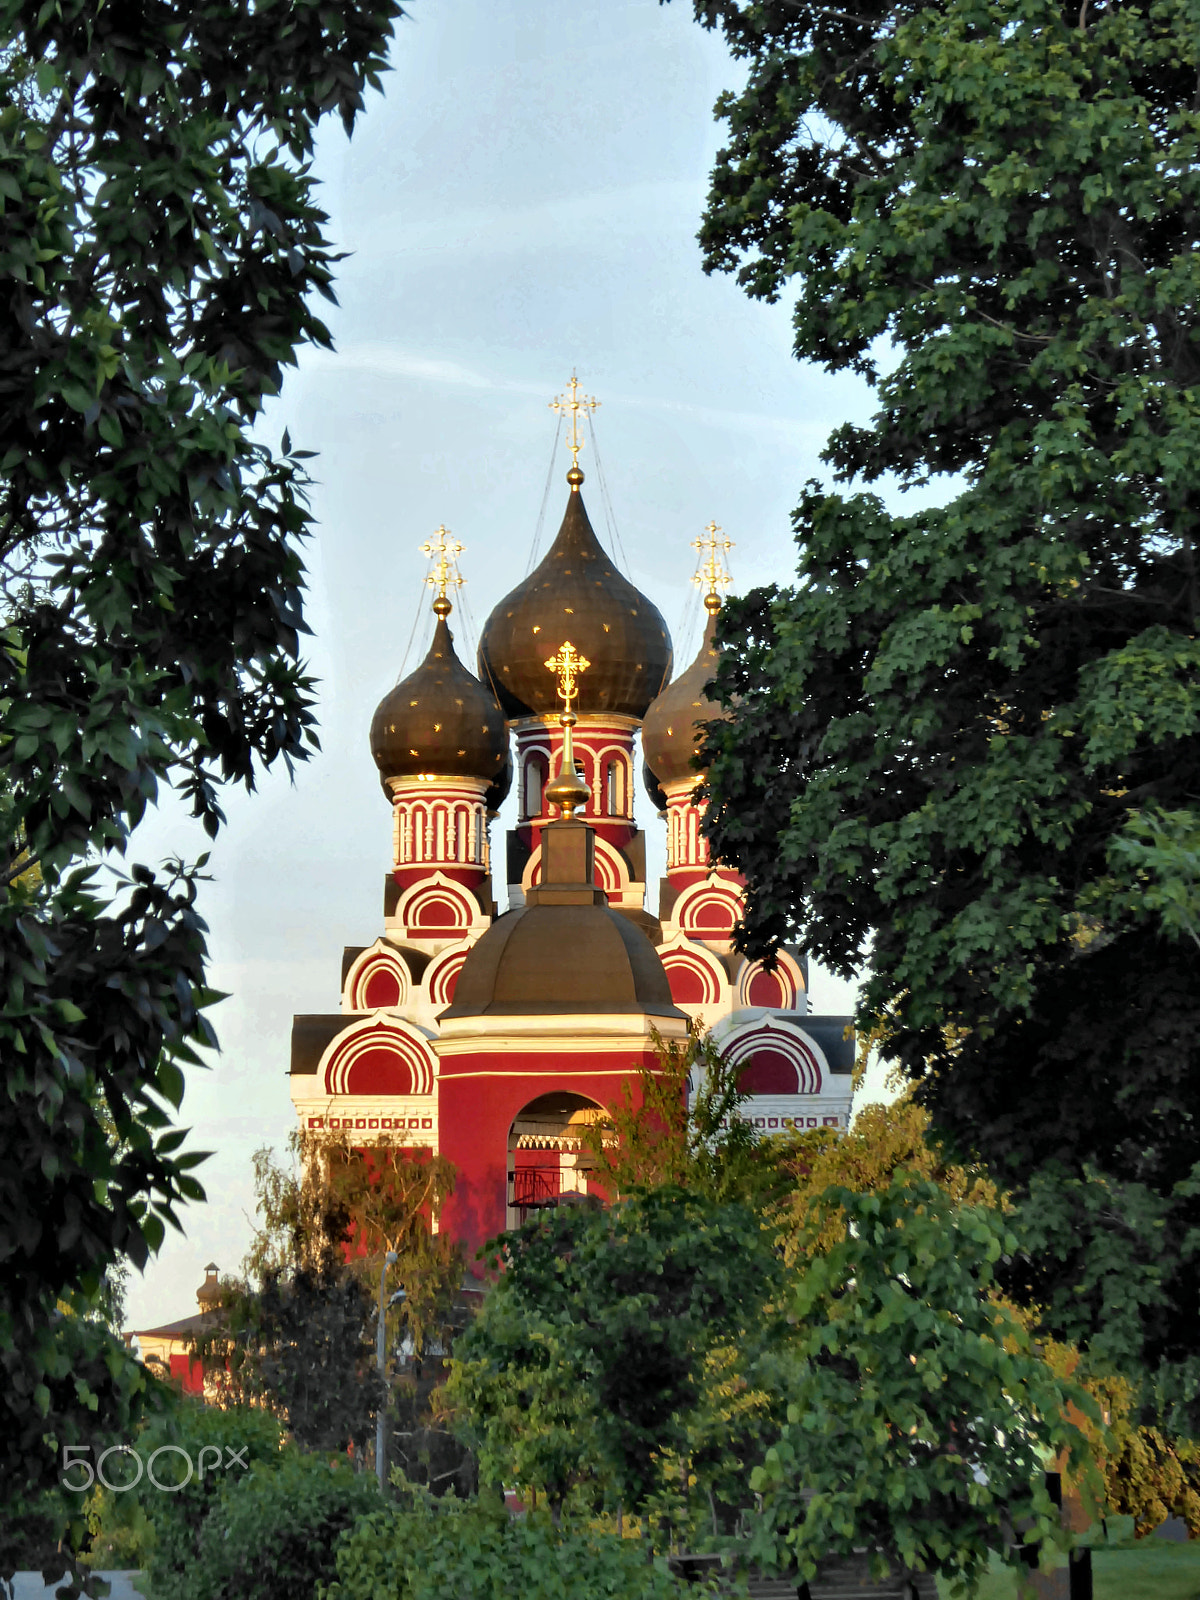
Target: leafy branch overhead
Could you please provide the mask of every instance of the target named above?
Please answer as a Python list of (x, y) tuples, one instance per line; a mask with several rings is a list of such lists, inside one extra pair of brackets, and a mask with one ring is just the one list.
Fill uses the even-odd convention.
[(396, 0), (314, 6), (305, 0), (104, 7), (1, 0), (0, 32), (0, 790), (4, 795), (0, 849), (0, 1045), (5, 1061), (6, 1111), (0, 1145), (0, 1355), (5, 1374), (0, 1479), (33, 1480), (55, 1473), (53, 1444), (95, 1435), (108, 1413), (43, 1391), (41, 1334), (60, 1299), (94, 1294), (106, 1268), (123, 1254), (142, 1265), (182, 1203), (201, 1194), (172, 1118), (195, 1045), (208, 1045), (205, 928), (196, 905), (201, 864), (157, 875), (139, 864), (113, 884), (97, 865), (119, 854), (163, 784), (179, 789), (211, 835), (221, 824), (220, 786), (232, 780), (253, 787), (260, 766), (303, 759), (314, 744), (312, 686), (301, 661), (306, 452), (263, 443), (263, 412), (303, 345), (331, 342), (315, 303), (331, 298), (335, 260), (310, 165), (317, 122), (332, 111), (350, 131), (368, 87), (380, 85)]

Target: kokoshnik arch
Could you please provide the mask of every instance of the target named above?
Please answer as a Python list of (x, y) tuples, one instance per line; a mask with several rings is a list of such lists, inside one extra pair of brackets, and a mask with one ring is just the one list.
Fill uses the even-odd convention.
[[(475, 677), (457, 658), (448, 622), (462, 548), (442, 527), (427, 545), (436, 625), (428, 655), (379, 702), (369, 740), (392, 813), (392, 865), (386, 880), (382, 934), (369, 945), (344, 951), (340, 1013), (294, 1018), (290, 1084), (302, 1129), (352, 1134), (357, 1144), (394, 1141), (449, 1157), (459, 1176), (441, 1223), (472, 1248), (541, 1207), (588, 1192), (579, 1131), (658, 1063), (651, 1034), (681, 1040), (691, 1018), (710, 1030), (751, 1095), (743, 1111), (761, 1129), (847, 1125), (854, 1046), (846, 1016), (814, 1016), (807, 1007), (807, 960), (788, 948), (772, 972), (736, 953), (731, 938), (744, 901), (740, 876), (708, 860), (696, 759), (702, 723), (722, 714), (705, 694), (717, 662), (714, 635), (730, 544), (714, 523), (696, 542), (708, 620), (699, 654), (673, 682), (671, 641), (661, 613), (616, 567), (592, 530), (582, 495), (580, 418), (591, 406), (573, 379), (557, 407), (568, 416), (569, 496), (557, 539), (535, 570), (494, 607), (482, 631)], [(646, 791), (667, 824), (667, 861), (656, 916), (647, 909), (644, 836), (634, 821), (635, 742), (640, 735)], [(488, 825), (515, 782), (519, 824), (507, 837), (508, 910), (500, 914), (492, 896)]]

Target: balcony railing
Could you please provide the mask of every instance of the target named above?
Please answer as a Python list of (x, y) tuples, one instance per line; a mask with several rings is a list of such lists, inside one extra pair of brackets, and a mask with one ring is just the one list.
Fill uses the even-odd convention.
[(512, 1198), (510, 1203), (516, 1208), (525, 1209), (555, 1205), (562, 1191), (562, 1177), (560, 1168), (527, 1167), (517, 1169), (509, 1174), (510, 1187)]

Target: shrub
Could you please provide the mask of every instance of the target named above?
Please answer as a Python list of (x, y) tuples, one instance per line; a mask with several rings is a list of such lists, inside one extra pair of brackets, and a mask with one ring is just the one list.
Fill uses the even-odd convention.
[(209, 1509), (200, 1532), (195, 1563), (177, 1586), (161, 1595), (161, 1600), (311, 1600), (318, 1583), (333, 1577), (333, 1551), (339, 1535), (380, 1501), (375, 1478), (355, 1471), (347, 1461), (288, 1451), (272, 1466), (260, 1464), (239, 1480), (228, 1480)]
[(561, 1600), (581, 1587), (610, 1600), (665, 1600), (676, 1592), (675, 1582), (665, 1570), (652, 1563), (642, 1541), (586, 1527), (556, 1527), (544, 1512), (512, 1519), (498, 1499), (450, 1500), (418, 1496), (410, 1508), (383, 1507), (360, 1520), (341, 1539), (335, 1553), (337, 1579), (319, 1592), (319, 1600), (509, 1600), (514, 1593), (524, 1600)]
[[(194, 1564), (201, 1528), (224, 1483), (261, 1463), (279, 1460), (281, 1432), (277, 1419), (261, 1409), (241, 1408), (221, 1410), (184, 1396), (177, 1406), (141, 1429), (135, 1447), (144, 1469), (136, 1485), (126, 1490), (97, 1489), (89, 1502), (88, 1518), (92, 1539), (92, 1564), (144, 1566), (154, 1594), (173, 1600), (183, 1577)], [(156, 1461), (153, 1471), (160, 1482), (173, 1483), (184, 1478), (184, 1453), (194, 1469), (189, 1480), (176, 1490), (156, 1488), (145, 1468), (153, 1454), (167, 1446), (170, 1452)], [(124, 1475), (114, 1461), (106, 1470), (113, 1482), (123, 1481)], [(213, 1451), (220, 1453), (220, 1466), (212, 1466)]]

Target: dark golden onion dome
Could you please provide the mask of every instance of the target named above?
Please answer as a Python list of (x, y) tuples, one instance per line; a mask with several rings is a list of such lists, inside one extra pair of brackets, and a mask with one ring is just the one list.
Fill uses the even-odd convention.
[(506, 722), (496, 699), (457, 659), (447, 621), (451, 603), (441, 597), (433, 603), (437, 621), (431, 648), (422, 664), (383, 698), (373, 716), (370, 733), (371, 752), (387, 789), (388, 780), (420, 775), (467, 776), (490, 780), (485, 802), (492, 810), (501, 803), (511, 785), (512, 767)]
[(528, 891), (525, 908), (502, 915), (471, 948), (458, 977), (452, 1005), (441, 1014), (439, 1021), (484, 1016), (577, 1014), (642, 1014), (685, 1021), (685, 1014), (674, 1005), (665, 969), (651, 941), (639, 927), (609, 908), (605, 892), (594, 885), (594, 831), (581, 822), (556, 821), (542, 829), (543, 881)]
[(561, 527), (549, 552), (532, 574), (494, 608), (481, 634), (478, 675), (492, 688), (509, 718), (551, 714), (558, 709), (554, 677), (543, 665), (568, 640), (591, 662), (580, 684), (579, 714), (613, 713), (639, 718), (670, 676), (672, 651), (666, 624), (656, 607), (619, 573), (599, 543), (589, 521), (579, 489), (584, 475), (575, 467), (567, 474), (571, 492)]
[(657, 697), (646, 713), (642, 731), (645, 783), (652, 800), (662, 809), (665, 804), (662, 787), (690, 777), (699, 782), (700, 773), (693, 764), (703, 737), (703, 723), (728, 716), (727, 712), (705, 695), (706, 686), (715, 677), (720, 656), (714, 641), (717, 614), (720, 607), (719, 597), (710, 593), (705, 602), (709, 617), (700, 651), (691, 665)]

